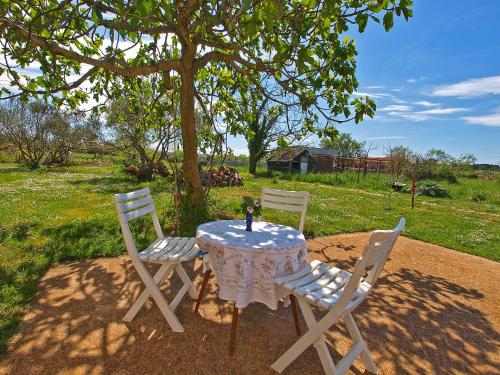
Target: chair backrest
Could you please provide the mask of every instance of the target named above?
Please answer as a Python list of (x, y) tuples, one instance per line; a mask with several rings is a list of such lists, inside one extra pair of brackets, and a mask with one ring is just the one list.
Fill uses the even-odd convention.
[[(405, 219), (401, 218), (398, 226), (391, 230), (377, 230), (373, 231), (368, 242), (363, 251), (361, 256), (358, 258), (351, 276), (344, 289), (338, 303), (339, 306), (346, 306), (356, 296), (354, 295), (360, 286), (360, 281), (362, 284), (364, 297), (368, 294), (375, 284), (383, 269), (387, 260), (391, 253), (395, 243), (405, 225)], [(368, 267), (372, 267), (365, 279), (362, 280)]]
[(261, 195), (261, 201), (262, 207), (271, 208), (280, 210), (301, 212), (299, 230), (302, 234), (304, 226), (307, 208), (309, 193), (307, 192), (281, 190), (263, 187)]
[(151, 214), (155, 231), (158, 238), (165, 238), (161, 228), (153, 201), (150, 192), (149, 188), (144, 188), (139, 190), (127, 193), (119, 194), (115, 194), (115, 202), (118, 215), (127, 250), (130, 256), (134, 259), (137, 255), (137, 250), (128, 222), (139, 217), (147, 214)]

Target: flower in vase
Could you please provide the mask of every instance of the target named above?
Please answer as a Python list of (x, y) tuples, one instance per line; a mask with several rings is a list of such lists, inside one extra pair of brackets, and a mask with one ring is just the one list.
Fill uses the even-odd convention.
[(241, 211), (245, 216), (248, 212), (249, 213), (257, 217), (261, 216), (262, 214), (262, 206), (260, 200), (254, 198), (249, 196), (245, 196), (242, 201), (241, 204)]

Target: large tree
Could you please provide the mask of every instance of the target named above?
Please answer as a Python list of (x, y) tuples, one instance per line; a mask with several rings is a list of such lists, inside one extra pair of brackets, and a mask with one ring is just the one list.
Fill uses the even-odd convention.
[(140, 171), (139, 177), (150, 181), (156, 165), (167, 157), (167, 153), (173, 151), (174, 142), (181, 139), (177, 119), (178, 108), (174, 97), (178, 96), (174, 90), (160, 90), (163, 81), (158, 83), (154, 76), (152, 79), (139, 78), (120, 80), (116, 80), (113, 86), (113, 91), (110, 95), (110, 100), (105, 110), (106, 114), (106, 124), (114, 140), (114, 145), (119, 148), (132, 153), (137, 157)]
[(72, 151), (81, 147), (83, 143), (98, 139), (100, 130), (99, 123), (95, 118), (79, 111), (63, 111), (45, 103), (38, 101), (23, 102), (16, 99), (12, 99), (0, 106), (0, 133), (7, 142), (14, 146), (23, 161), (32, 168), (36, 168), (43, 162), (47, 164), (65, 164), (69, 162)]
[[(187, 192), (195, 204), (203, 199), (197, 160), (197, 138), (195, 122), (195, 84), (211, 75), (230, 77), (234, 75), (251, 78), (264, 73), (314, 116), (320, 114), (331, 121), (351, 116), (352, 110), (356, 121), (373, 112), (374, 103), (366, 99), (357, 98), (351, 101), (350, 96), (357, 86), (355, 71), (355, 42), (345, 36), (350, 25), (356, 24), (362, 32), (370, 19), (380, 23), (380, 15), (386, 31), (393, 26), (394, 15), (411, 16), (412, 0), (225, 0), (221, 1), (185, 0), (170, 1), (160, 0), (127, 1), (119, 0), (20, 0), (15, 2), (4, 1), (0, 3), (0, 40), (5, 58), (3, 64), (11, 83), (19, 92), (3, 89), (4, 96), (53, 95), (55, 101), (64, 100), (74, 106), (88, 98), (81, 84), (88, 82), (87, 88), (98, 98), (115, 76), (133, 77), (174, 72), (181, 78), (180, 99), (184, 160), (184, 174)], [(41, 74), (37, 77), (22, 74), (21, 69), (36, 62), (40, 65)]]
[(343, 171), (352, 165), (352, 159), (357, 157), (358, 158), (363, 156), (367, 157), (368, 152), (365, 149), (366, 145), (365, 142), (360, 142), (356, 140), (348, 133), (341, 133), (333, 131), (327, 136), (323, 138), (320, 143), (321, 147), (337, 150), (336, 167)]
[(278, 143), (291, 143), (304, 137), (316, 129), (312, 128), (310, 123), (304, 113), (296, 106), (278, 103), (273, 102), (270, 98), (262, 95), (258, 92), (242, 92), (240, 91), (236, 105), (226, 108), (224, 118), (230, 132), (234, 134), (243, 134), (247, 142), (247, 146), (249, 154), (249, 172), (255, 174), (257, 164), (269, 151), (272, 146)]
[(37, 101), (26, 103), (16, 100), (10, 100), (4, 106), (0, 107), (0, 131), (16, 148), (24, 162), (31, 168), (38, 168), (40, 164), (48, 152), (50, 144), (51, 126), (49, 125), (54, 125), (56, 113), (53, 107)]

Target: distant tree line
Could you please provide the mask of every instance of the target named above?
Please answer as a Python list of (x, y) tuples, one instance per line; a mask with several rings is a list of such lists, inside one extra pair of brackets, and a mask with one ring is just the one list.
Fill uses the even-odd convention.
[(24, 102), (13, 98), (0, 106), (0, 138), (4, 152), (7, 148), (18, 154), (20, 161), (32, 168), (37, 168), (42, 164), (56, 164), (63, 165), (68, 163), (72, 152), (86, 144), (97, 141), (100, 134), (99, 120), (80, 111), (73, 111), (58, 109), (49, 104), (38, 101)]
[(389, 161), (389, 171), (397, 177), (407, 178), (414, 177), (418, 180), (433, 179), (445, 179), (452, 183), (457, 182), (457, 175), (472, 171), (474, 164), (477, 160), (475, 156), (471, 154), (463, 154), (458, 157), (454, 157), (442, 150), (438, 149), (431, 149), (425, 154), (421, 155), (411, 150), (408, 147), (398, 146), (390, 148), (387, 152), (387, 157)]

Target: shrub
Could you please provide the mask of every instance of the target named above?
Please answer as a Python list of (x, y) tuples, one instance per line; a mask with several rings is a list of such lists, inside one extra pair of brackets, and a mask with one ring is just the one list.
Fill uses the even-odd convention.
[(418, 180), (422, 180), (433, 179), (437, 177), (436, 171), (437, 163), (432, 159), (427, 159), (416, 154), (413, 161), (413, 167), (410, 175), (406, 176), (409, 177), (414, 176)]
[[(416, 183), (416, 187), (415, 192), (416, 195), (422, 195), (431, 197), (442, 198), (450, 197), (450, 195), (446, 188), (440, 184), (433, 181), (426, 180), (420, 181)], [(409, 193), (410, 191), (410, 185), (406, 185), (402, 190), (403, 191)]]
[(484, 201), (486, 200), (486, 196), (484, 193), (475, 191), (470, 197), (469, 195), (469, 200), (473, 202), (477, 202)]
[(433, 181), (422, 181), (417, 183), (416, 188), (416, 195), (422, 195), (426, 196), (443, 198), (450, 197), (450, 195), (446, 188), (442, 185)]
[(462, 174), (462, 177), (469, 179), (477, 179), (479, 178), (479, 174), (475, 172), (469, 172)]
[(445, 164), (441, 164), (443, 165), (439, 165), (436, 169), (436, 174), (437, 178), (446, 180), (450, 183), (455, 183), (459, 182), (457, 177), (449, 165)]

